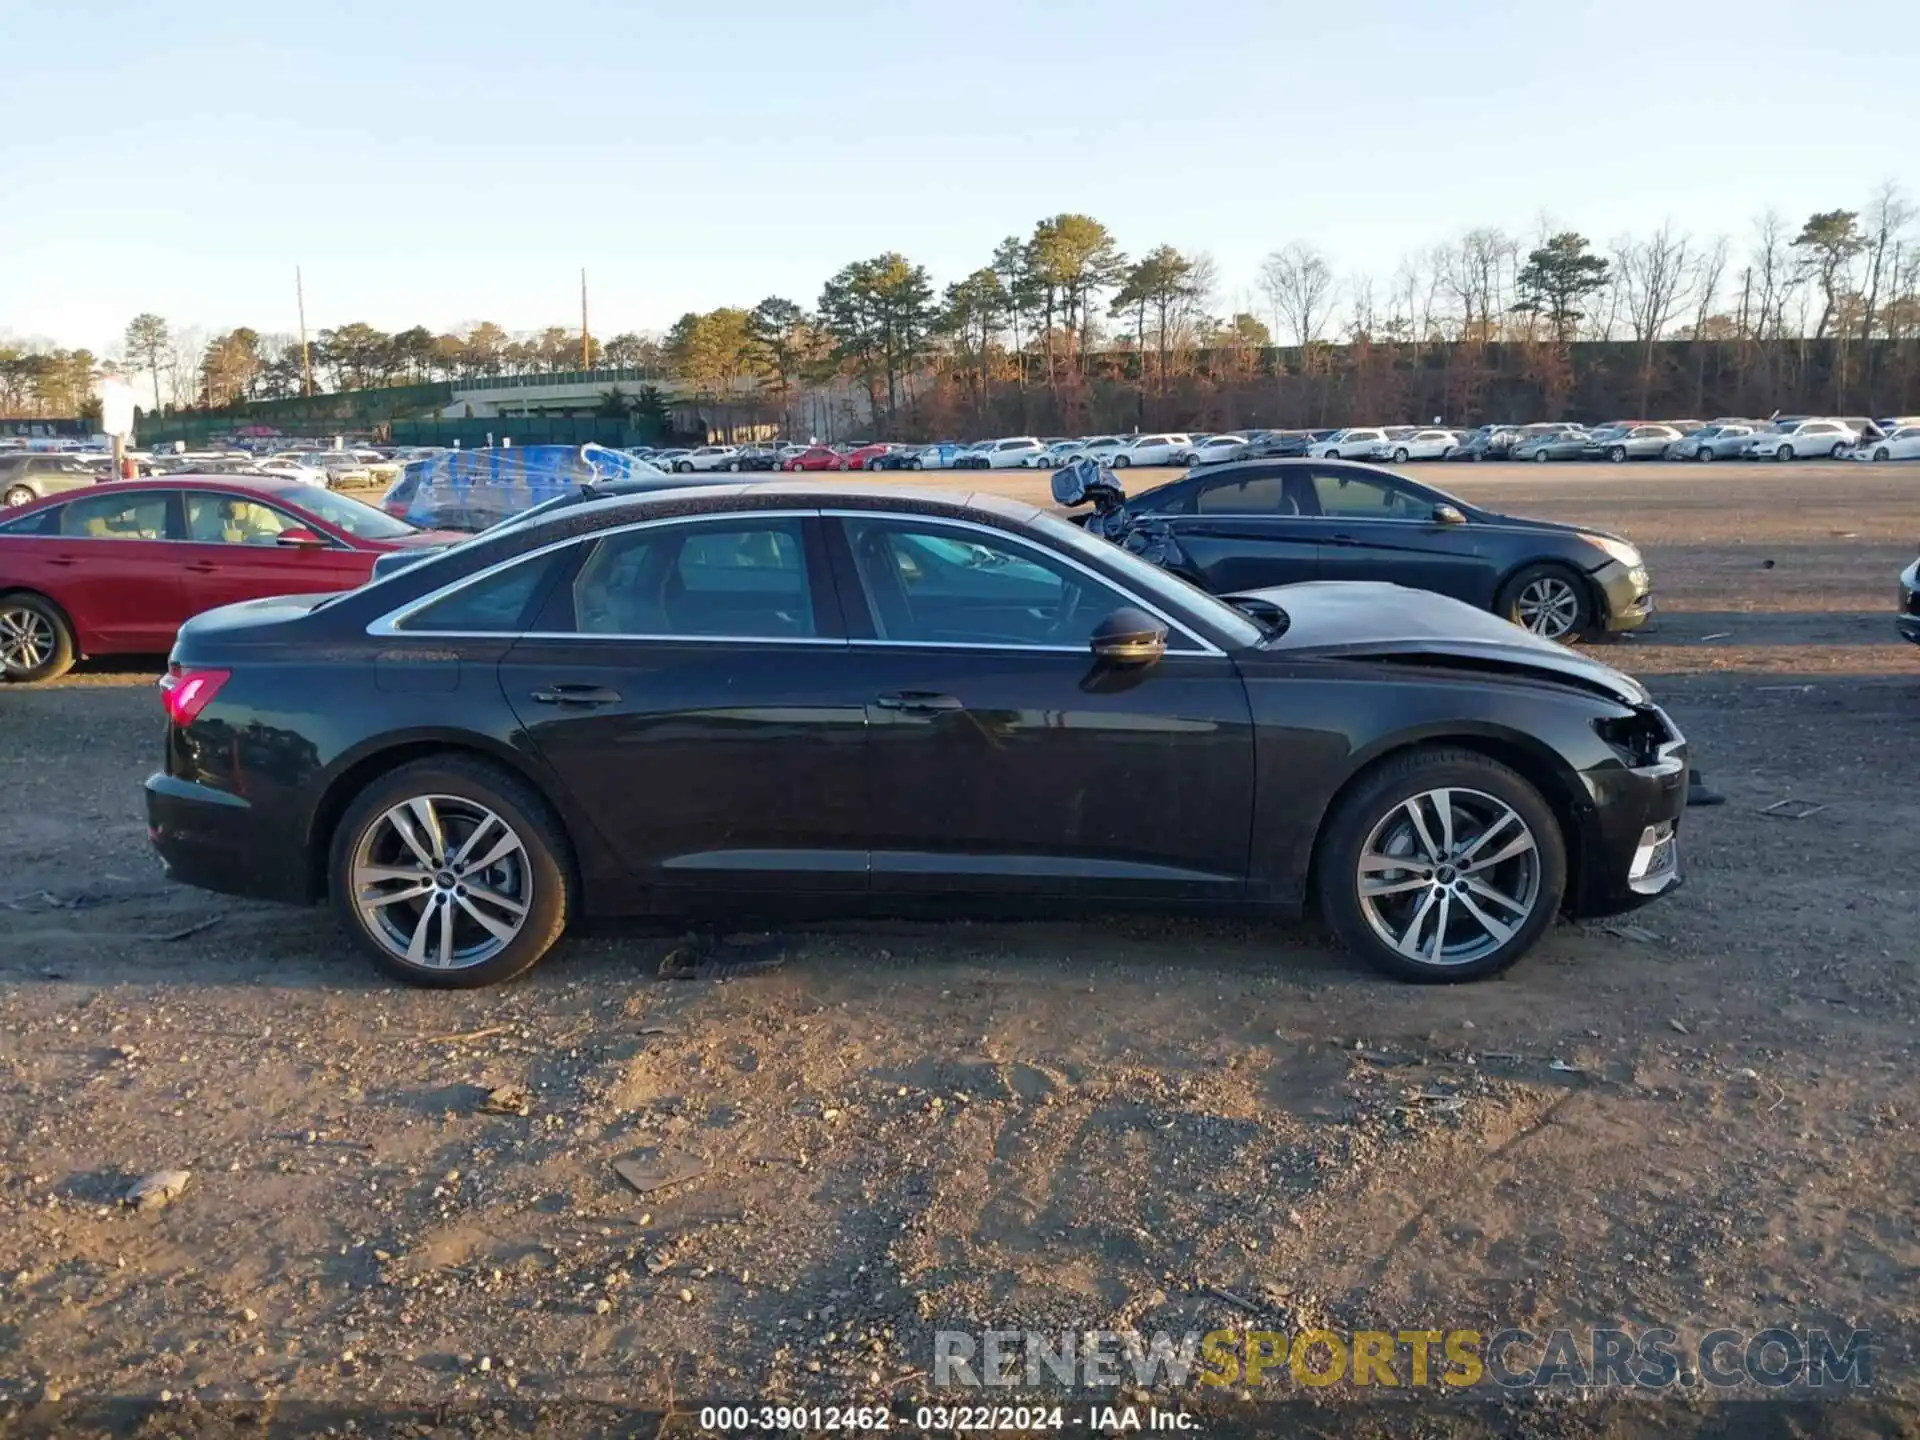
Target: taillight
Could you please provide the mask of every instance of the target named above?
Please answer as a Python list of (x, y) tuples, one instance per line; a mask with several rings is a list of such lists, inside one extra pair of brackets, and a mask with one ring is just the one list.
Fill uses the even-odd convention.
[(228, 670), (198, 668), (186, 669), (176, 663), (169, 665), (168, 672), (159, 682), (168, 718), (173, 725), (184, 727), (190, 725), (231, 676)]

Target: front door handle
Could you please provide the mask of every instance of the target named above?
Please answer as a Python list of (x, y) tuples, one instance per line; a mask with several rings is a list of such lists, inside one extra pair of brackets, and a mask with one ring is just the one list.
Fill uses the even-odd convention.
[(622, 697), (618, 692), (607, 687), (584, 684), (561, 684), (533, 691), (531, 697), (536, 703), (563, 705), (596, 706), (618, 703)]
[(927, 714), (959, 711), (965, 708), (964, 703), (956, 696), (931, 692), (907, 691), (883, 695), (876, 698), (875, 703), (879, 708), (917, 714)]

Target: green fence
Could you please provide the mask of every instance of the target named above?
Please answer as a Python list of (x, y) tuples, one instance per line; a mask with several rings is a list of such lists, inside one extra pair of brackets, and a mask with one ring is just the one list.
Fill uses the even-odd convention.
[(515, 445), (552, 444), (577, 445), (592, 443), (613, 447), (662, 444), (665, 438), (656, 431), (618, 418), (547, 416), (517, 416), (492, 418), (393, 420), (389, 437), (395, 445), (438, 445), (474, 449), (509, 440)]

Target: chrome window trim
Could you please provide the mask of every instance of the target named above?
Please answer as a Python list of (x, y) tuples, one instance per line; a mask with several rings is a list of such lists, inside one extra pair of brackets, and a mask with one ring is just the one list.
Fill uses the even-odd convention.
[[(529, 563), (568, 546), (593, 542), (636, 531), (674, 525), (729, 520), (745, 517), (795, 519), (816, 518), (819, 510), (766, 510), (705, 512), (648, 518), (583, 534), (570, 535), (507, 558), (453, 581), (369, 621), (364, 633), (379, 638), (556, 638), (572, 640), (667, 639), (678, 642), (722, 640), (735, 637), (705, 636), (659, 637), (577, 632), (469, 631), (410, 630), (397, 628), (409, 615), (519, 564)], [(782, 637), (779, 643), (814, 642), (823, 639), (838, 645), (845, 642), (834, 637)]]
[[(1035, 550), (1069, 566), (1125, 598), (1133, 606), (1147, 612), (1200, 648), (1198, 653), (1219, 657), (1226, 652), (1156, 605), (1137, 596), (1129, 588), (1070, 555), (1044, 547), (1016, 533), (987, 524), (940, 515), (872, 510), (821, 510), (822, 517), (841, 519), (884, 519), (915, 524), (947, 525), (977, 531)], [(876, 641), (856, 640), (855, 644), (938, 648), (1045, 651), (1080, 654), (1087, 653), (1084, 646), (1055, 647), (979, 642)], [(1172, 651), (1190, 654), (1194, 651)]]

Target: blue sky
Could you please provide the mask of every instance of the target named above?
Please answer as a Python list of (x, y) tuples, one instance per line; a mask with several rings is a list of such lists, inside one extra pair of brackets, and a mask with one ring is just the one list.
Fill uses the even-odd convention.
[(705, 3), (258, 4), (0, 0), (9, 57), (0, 99), (0, 333), (111, 347), (131, 314), (151, 308), (181, 326), (294, 328), (293, 267), (305, 268), (309, 325), (577, 324), (579, 267), (589, 269), (596, 333), (666, 327), (680, 312), (781, 294), (811, 305), (828, 273), (849, 260), (898, 248), (946, 282), (983, 263), (994, 242), (1062, 209), (1095, 214), (1132, 254), (1163, 241), (1213, 255), (1231, 306), (1268, 250), (1302, 238), (1383, 284), (1400, 258), (1482, 223), (1530, 236), (1545, 216), (1602, 241), (1671, 218), (1684, 228), (1746, 240), (1752, 216), (1771, 205), (1795, 224), (1815, 208), (1860, 208), (1884, 179), (1920, 191), (1920, 31), (1891, 0), (1574, 3), (1244, 0)]

